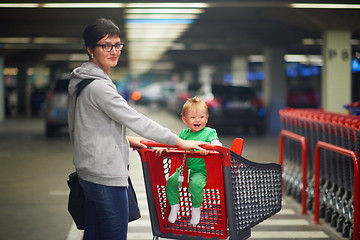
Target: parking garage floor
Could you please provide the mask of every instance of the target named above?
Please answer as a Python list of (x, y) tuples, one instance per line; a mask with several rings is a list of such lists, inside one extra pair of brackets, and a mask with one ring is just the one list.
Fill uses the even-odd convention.
[[(72, 163), (72, 147), (66, 132), (55, 138), (46, 138), (44, 134), (44, 121), (40, 118), (10, 118), (0, 123), (0, 211), (0, 240), (77, 240), (82, 239), (82, 232), (76, 229), (67, 210), (68, 189), (66, 183), (68, 174), (74, 170)], [(251, 239), (345, 239), (326, 223), (315, 225), (312, 221), (312, 214), (300, 215), (300, 205), (288, 196), (284, 196), (282, 210), (277, 214), (253, 228)], [(236, 137), (242, 137), (245, 141), (243, 156), (248, 159), (257, 162), (277, 162), (278, 155), (277, 148), (277, 135), (259, 136), (239, 133), (220, 135), (220, 139), (225, 147), (230, 147), (232, 140)], [(129, 224), (129, 230), (128, 239), (140, 240), (145, 239), (152, 239), (151, 226), (148, 210), (145, 189), (141, 169), (140, 158), (136, 152), (132, 152), (131, 157), (130, 173), (138, 198), (143, 218)], [(161, 110), (148, 109), (137, 106), (138, 110), (163, 125), (170, 128), (173, 132), (178, 133), (184, 126), (179, 118)]]

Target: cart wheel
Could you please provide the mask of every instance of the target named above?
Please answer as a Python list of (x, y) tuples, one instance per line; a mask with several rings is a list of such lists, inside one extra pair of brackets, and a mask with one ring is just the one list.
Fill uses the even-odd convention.
[(324, 204), (321, 204), (320, 207), (320, 218), (324, 218), (325, 217), (326, 207)]
[(331, 219), (330, 225), (333, 227), (336, 227), (337, 225), (338, 220), (339, 216), (339, 215), (338, 213), (334, 211), (332, 214)]
[(325, 217), (324, 218), (327, 223), (330, 223), (331, 222), (331, 218), (333, 211), (331, 208), (327, 208), (325, 212)]
[(345, 221), (344, 217), (340, 216), (337, 220), (336, 231), (338, 232), (342, 232), (343, 226), (344, 221)]
[(311, 211), (312, 211), (313, 207), (313, 198), (311, 197), (307, 199), (307, 209)]
[(349, 234), (349, 240), (353, 240), (353, 229), (351, 226)]
[(352, 223), (346, 222), (343, 224), (342, 237), (348, 238), (350, 236), (350, 232), (351, 224)]
[(153, 240), (158, 240), (160, 238), (157, 236), (153, 236)]

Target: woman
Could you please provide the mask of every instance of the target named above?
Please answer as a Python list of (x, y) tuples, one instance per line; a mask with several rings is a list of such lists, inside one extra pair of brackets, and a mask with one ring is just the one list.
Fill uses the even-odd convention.
[[(69, 109), (69, 125), (70, 137), (74, 145), (74, 155), (73, 159), (80, 182), (85, 194), (85, 226), (84, 239), (118, 240), (126, 239), (128, 224), (128, 205), (127, 192), (129, 155), (130, 147), (136, 147), (145, 148), (146, 146), (140, 142), (141, 138), (126, 136), (126, 127), (141, 136), (158, 142), (171, 145), (175, 144), (187, 150), (196, 149), (203, 150), (200, 146), (205, 142), (195, 141), (186, 141), (181, 139), (175, 134), (131, 108), (119, 93), (109, 76), (110, 68), (116, 66), (124, 45), (120, 40), (120, 30), (112, 21), (105, 19), (98, 19), (94, 24), (90, 25), (84, 30), (83, 37), (89, 58), (88, 62), (73, 70), (69, 87), (70, 100)], [(77, 84), (85, 79), (96, 79), (87, 86), (76, 99)]]

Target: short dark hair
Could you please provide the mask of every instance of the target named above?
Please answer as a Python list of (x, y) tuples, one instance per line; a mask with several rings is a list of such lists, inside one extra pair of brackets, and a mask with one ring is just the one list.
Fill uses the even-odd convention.
[(96, 45), (98, 41), (108, 35), (111, 36), (119, 36), (120, 38), (120, 30), (118, 26), (112, 21), (104, 18), (101, 18), (96, 20), (93, 24), (87, 26), (84, 31), (83, 34), (83, 38), (85, 45), (86, 48), (89, 47), (93, 49)]

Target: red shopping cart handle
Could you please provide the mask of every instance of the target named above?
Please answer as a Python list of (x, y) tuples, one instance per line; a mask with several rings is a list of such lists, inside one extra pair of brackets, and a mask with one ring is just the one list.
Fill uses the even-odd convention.
[[(141, 141), (141, 143), (145, 144), (148, 148), (157, 147), (169, 148), (180, 149), (184, 150), (183, 149), (176, 145), (171, 145), (163, 144), (153, 141)], [(218, 146), (216, 146), (208, 144), (204, 144), (199, 146), (207, 150), (218, 151)]]

